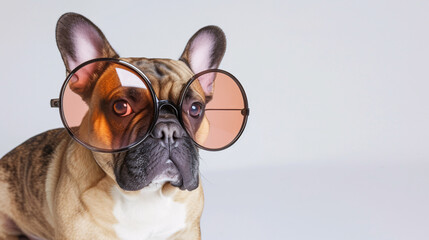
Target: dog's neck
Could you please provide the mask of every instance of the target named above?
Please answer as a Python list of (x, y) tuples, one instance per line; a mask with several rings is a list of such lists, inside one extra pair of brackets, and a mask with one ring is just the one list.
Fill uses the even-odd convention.
[[(110, 224), (114, 226), (114, 234), (123, 239), (165, 239), (177, 232), (186, 227), (186, 205), (175, 201), (174, 197), (179, 189), (164, 182), (157, 182), (153, 183), (139, 191), (123, 191), (110, 176), (104, 172), (102, 168), (96, 161), (92, 152), (80, 145), (74, 142), (70, 142), (71, 151), (64, 166), (73, 178), (81, 179), (78, 181), (82, 203), (92, 214), (99, 215), (110, 215), (105, 217), (95, 216), (99, 219), (116, 219), (116, 221), (102, 224)], [(112, 211), (106, 211), (106, 207), (112, 209)]]
[[(93, 152), (74, 141), (69, 143), (70, 150), (67, 155), (65, 159), (67, 159), (64, 167), (69, 171), (71, 176), (76, 177), (74, 178), (79, 179), (78, 184), (81, 184), (80, 189), (84, 190), (85, 189), (90, 188), (97, 184), (100, 180), (107, 177), (112, 178), (111, 174), (107, 173), (103, 170), (103, 166), (99, 165), (94, 157)], [(114, 179), (112, 179), (112, 184), (114, 183)]]

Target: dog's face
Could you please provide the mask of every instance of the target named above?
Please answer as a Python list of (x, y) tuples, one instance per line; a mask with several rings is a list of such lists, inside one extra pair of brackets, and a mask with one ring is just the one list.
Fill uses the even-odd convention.
[[(191, 130), (186, 132), (178, 120), (176, 109), (169, 105), (165, 105), (159, 109), (159, 115), (152, 130), (146, 139), (138, 145), (124, 152), (111, 154), (107, 153), (93, 152), (94, 157), (102, 169), (110, 176), (125, 190), (139, 190), (151, 184), (161, 184), (167, 182), (182, 189), (193, 190), (199, 186), (199, 169), (198, 150), (188, 134), (195, 139), (203, 139), (207, 136), (208, 122), (204, 114), (197, 118), (183, 123)], [(142, 134), (142, 129), (147, 129), (150, 122), (146, 117), (152, 113), (144, 110), (149, 109), (150, 101), (139, 101), (139, 96), (146, 96), (145, 99), (150, 99), (150, 91), (142, 87), (138, 92), (129, 90), (113, 77), (115, 69), (107, 67), (102, 72), (89, 68), (84, 70), (91, 78), (79, 77), (69, 82), (70, 89), (81, 97), (89, 107), (79, 128), (79, 135), (85, 137), (87, 142), (96, 142), (98, 146), (105, 146), (105, 148), (116, 148), (120, 146), (125, 146), (134, 141)], [(120, 58), (140, 69), (149, 78), (151, 86), (159, 100), (167, 100), (177, 106), (182, 90), (190, 78), (196, 73), (212, 68), (217, 68), (223, 56), (225, 49), (225, 37), (222, 31), (217, 27), (209, 26), (198, 31), (189, 41), (180, 59), (181, 60), (136, 58)], [(107, 57), (112, 58), (119, 58), (102, 33), (95, 25), (83, 16), (76, 14), (66, 14), (60, 18), (57, 27), (57, 42), (68, 73), (80, 64), (91, 59)], [(191, 104), (197, 100), (204, 103), (210, 101), (213, 90), (213, 82), (200, 80), (198, 85), (192, 85), (192, 97), (186, 98), (182, 104), (183, 108), (192, 108)]]

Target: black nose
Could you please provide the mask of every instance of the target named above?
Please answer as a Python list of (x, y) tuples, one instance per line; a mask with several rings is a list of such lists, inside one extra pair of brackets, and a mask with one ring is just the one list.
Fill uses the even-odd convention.
[(172, 121), (167, 119), (165, 120), (159, 120), (155, 126), (152, 132), (152, 137), (156, 139), (159, 139), (162, 146), (166, 148), (178, 147), (178, 142), (182, 139), (185, 134), (185, 132), (182, 127), (181, 127), (177, 121)]
[(173, 148), (178, 147), (180, 141), (187, 134), (181, 125), (178, 120), (178, 111), (176, 106), (172, 103), (167, 100), (161, 100), (159, 108), (159, 115), (157, 121), (151, 134), (154, 139), (159, 139), (161, 145), (166, 148), (170, 150)]

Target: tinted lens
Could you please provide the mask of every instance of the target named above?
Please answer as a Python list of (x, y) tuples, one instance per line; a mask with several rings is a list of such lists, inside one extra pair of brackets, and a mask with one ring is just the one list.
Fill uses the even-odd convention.
[(238, 81), (229, 73), (218, 70), (213, 70), (196, 75), (196, 77), (186, 90), (184, 94), (182, 105), (182, 118), (187, 131), (197, 144), (207, 149), (216, 150), (222, 149), (229, 146), (237, 140), (245, 126), (247, 115), (247, 102), (244, 91)]
[(93, 150), (104, 151), (112, 151), (121, 150), (131, 146), (146, 137), (147, 133), (151, 126), (154, 115), (154, 99), (146, 81), (143, 77), (130, 67), (124, 64), (113, 61), (95, 61), (80, 67), (69, 75), (63, 88), (61, 99), (61, 107), (64, 123), (75, 139)]

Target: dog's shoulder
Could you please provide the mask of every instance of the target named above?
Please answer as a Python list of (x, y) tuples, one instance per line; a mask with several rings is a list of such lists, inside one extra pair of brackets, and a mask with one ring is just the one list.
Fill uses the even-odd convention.
[[(44, 198), (44, 186), (49, 165), (55, 157), (55, 152), (59, 150), (58, 147), (61, 143), (70, 138), (67, 132), (64, 128), (60, 128), (47, 131), (33, 137), (27, 140), (8, 153), (0, 159), (0, 180), (8, 183), (9, 189), (10, 191), (15, 192), (16, 200), (19, 205), (21, 201), (24, 206), (24, 200), (30, 196), (41, 200)], [(25, 193), (29, 196), (20, 196)]]
[(5, 162), (12, 161), (9, 159), (14, 159), (14, 162), (24, 161), (37, 158), (48, 159), (53, 152), (56, 147), (60, 142), (59, 140), (64, 137), (65, 134), (67, 134), (65, 128), (60, 128), (56, 129), (52, 129), (42, 133), (30, 138), (9, 152), (1, 158), (0, 163), (0, 167), (7, 167), (8, 164)]

